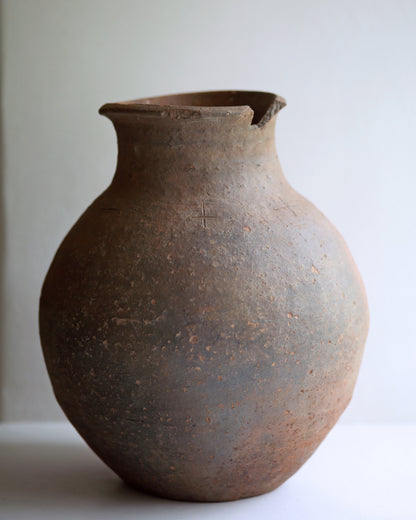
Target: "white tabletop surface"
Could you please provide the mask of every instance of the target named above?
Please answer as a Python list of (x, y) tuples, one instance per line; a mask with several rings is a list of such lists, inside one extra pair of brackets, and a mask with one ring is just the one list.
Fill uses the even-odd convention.
[(125, 486), (88, 448), (68, 423), (1, 423), (0, 428), (0, 520), (26, 519), (35, 520), (98, 519), (102, 520), (147, 519), (203, 520), (207, 519), (310, 520), (318, 519), (323, 520), (416, 520), (416, 425), (337, 425), (310, 460), (288, 481), (274, 492), (258, 497), (227, 503), (189, 503), (166, 500), (139, 493)]

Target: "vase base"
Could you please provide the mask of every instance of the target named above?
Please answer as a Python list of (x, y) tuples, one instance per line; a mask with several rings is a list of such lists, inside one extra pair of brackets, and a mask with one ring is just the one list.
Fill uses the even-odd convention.
[(231, 502), (239, 500), (257, 497), (274, 491), (286, 482), (287, 478), (282, 482), (260, 488), (243, 491), (234, 490), (234, 492), (226, 493), (224, 489), (214, 490), (201, 490), (200, 492), (193, 490), (183, 490), (183, 492), (170, 492), (166, 490), (164, 491), (143, 487), (122, 478), (124, 484), (129, 488), (137, 492), (164, 499), (184, 502), (207, 503)]

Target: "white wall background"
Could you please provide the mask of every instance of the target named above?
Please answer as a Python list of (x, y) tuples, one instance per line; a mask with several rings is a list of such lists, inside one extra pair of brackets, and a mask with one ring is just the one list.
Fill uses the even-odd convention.
[(355, 397), (342, 420), (346, 422), (416, 421), (415, 233), (416, 51), (416, 1), (407, 0), (209, 0), (3, 0), (2, 26), (3, 198), (3, 313), (1, 325), (2, 347), (2, 419), (7, 420), (63, 419), (62, 414), (54, 400), (42, 358), (37, 329), (37, 305), (42, 281), (53, 255), (65, 233), (89, 203), (109, 184), (116, 164), (116, 140), (110, 123), (96, 114), (103, 102), (185, 91), (219, 89), (251, 89), (273, 91), (286, 97), (289, 105), (278, 115), (277, 149), (286, 175), (294, 187), (318, 206), (340, 230), (348, 242), (366, 284), (371, 312), (371, 329)]

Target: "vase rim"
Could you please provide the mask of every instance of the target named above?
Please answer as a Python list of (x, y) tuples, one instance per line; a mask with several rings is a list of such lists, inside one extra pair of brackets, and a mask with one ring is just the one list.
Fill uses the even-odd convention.
[(112, 119), (112, 117), (132, 114), (153, 117), (176, 119), (183, 119), (207, 117), (230, 117), (234, 116), (241, 117), (247, 114), (251, 126), (262, 127), (282, 108), (286, 105), (286, 100), (282, 97), (270, 92), (238, 90), (223, 90), (219, 91), (201, 91), (143, 98), (126, 101), (105, 104), (100, 108), (99, 113)]

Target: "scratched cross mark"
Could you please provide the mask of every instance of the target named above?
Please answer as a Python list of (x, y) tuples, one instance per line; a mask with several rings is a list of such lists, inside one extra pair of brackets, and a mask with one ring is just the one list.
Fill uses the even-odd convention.
[(286, 209), (290, 211), (296, 218), (297, 216), (297, 215), (293, 209), (293, 208), (288, 205), (283, 199), (279, 198), (279, 199), (282, 203), (282, 206), (273, 209), (277, 211), (278, 211), (282, 209)]
[(207, 220), (211, 219), (215, 219), (219, 218), (219, 217), (215, 215), (211, 215), (207, 214), (204, 201), (202, 201), (201, 208), (201, 214), (197, 216), (191, 217), (194, 218), (199, 218), (201, 221), (202, 227), (207, 228)]
[(201, 202), (200, 210), (200, 214), (195, 216), (190, 217), (190, 218), (195, 219), (199, 219), (203, 228), (207, 228), (208, 227), (208, 223), (211, 219), (211, 221), (215, 220), (220, 221), (227, 221), (225, 220), (233, 221), (233, 217), (226, 216), (220, 215), (216, 215), (210, 214), (205, 205), (204, 201)]

